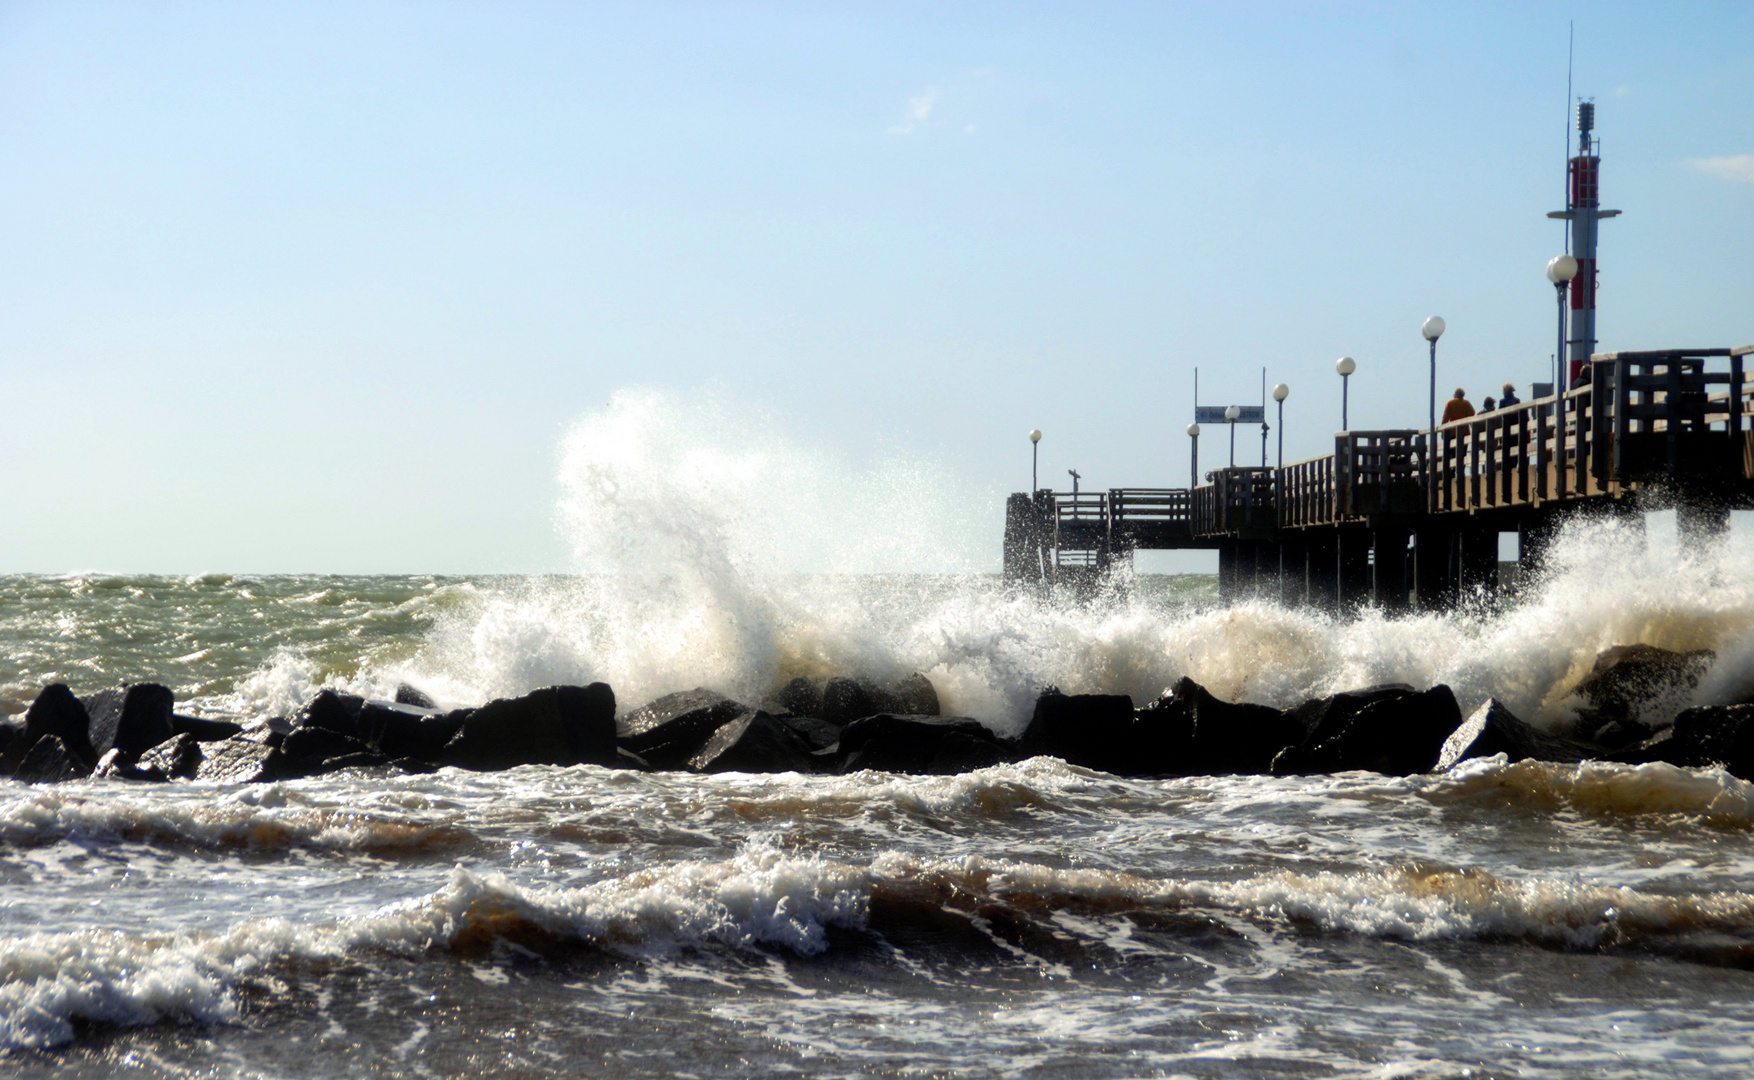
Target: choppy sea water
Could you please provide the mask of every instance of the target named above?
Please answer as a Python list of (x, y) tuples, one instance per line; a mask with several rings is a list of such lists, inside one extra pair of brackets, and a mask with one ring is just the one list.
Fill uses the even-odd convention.
[[(698, 776), (550, 767), (395, 778), (347, 774), (261, 786), (0, 783), (0, 1061), (21, 1075), (545, 1075), (589, 1070), (609, 1075), (1390, 1076), (1746, 1075), (1754, 1050), (1754, 786), (1719, 772), (1645, 766), (1472, 763), (1451, 776), (1126, 780), (1037, 759), (957, 777)], [(0, 582), (0, 690), (13, 713), (47, 680), (85, 691), (150, 676), (170, 684), (190, 712), (246, 717), (282, 711), (323, 683), (379, 693), (407, 680), (457, 705), (556, 681), (608, 678), (627, 709), (658, 693), (701, 682), (751, 695), (801, 671), (918, 668), (937, 682), (947, 708), (1014, 731), (1041, 685), (1124, 690), (1145, 698), (1184, 671), (1232, 696), (1286, 705), (1329, 689), (1392, 678), (1457, 685), (1464, 707), (1491, 691), (1533, 714), (1563, 708), (1560, 688), (1604, 644), (1633, 639), (1721, 650), (1701, 696), (1740, 692), (1729, 670), (1753, 623), (1734, 541), (1614, 605), (1571, 594), (1564, 574), (1502, 610), (1400, 620), (1344, 620), (1256, 603), (1221, 609), (1205, 579), (1142, 579), (1130, 593), (1085, 604), (1044, 604), (979, 577), (774, 580), (759, 618), (714, 620), (711, 600), (667, 610), (712, 647), (687, 656), (663, 633), (623, 635), (652, 594), (603, 579), (9, 577)], [(1575, 557), (1641, 558), (1649, 543), (1587, 529), (1570, 540)], [(1706, 603), (1674, 598), (1688, 573), (1716, 583)]]
[[(23, 1076), (645, 1075), (1382, 1077), (1743, 1076), (1754, 1070), (1754, 786), (1715, 770), (1478, 761), (1448, 775), (1124, 780), (1041, 758), (955, 777), (640, 774), (589, 767), (388, 777), (347, 774), (262, 785), (0, 784), (0, 1071)], [(619, 397), (566, 442), (561, 516), (581, 556), (579, 575), (518, 578), (77, 575), (0, 577), (0, 713), (15, 714), (49, 681), (86, 693), (145, 678), (172, 686), (183, 712), (244, 719), (285, 713), (326, 684), (380, 697), (407, 681), (451, 707), (558, 683), (610, 682), (624, 710), (699, 684), (754, 702), (796, 675), (926, 673), (946, 710), (1015, 734), (1044, 686), (1149, 699), (1184, 674), (1223, 697), (1278, 706), (1373, 683), (1450, 684), (1465, 710), (1494, 695), (1527, 720), (1562, 725), (1576, 705), (1568, 693), (1605, 647), (1636, 642), (1718, 655), (1685, 707), (1754, 694), (1754, 545), (1743, 530), (1696, 548), (1622, 521), (1568, 524), (1544, 572), (1515, 597), (1438, 616), (1331, 615), (1255, 601), (1220, 607), (1210, 578), (1145, 578), (1093, 600), (1049, 603), (980, 574), (873, 573), (929, 563), (953, 501), (921, 493), (904, 470), (848, 481), (771, 439), (698, 437), (712, 425), (648, 399)], [(809, 509), (768, 505), (773, 491), (793, 492)]]

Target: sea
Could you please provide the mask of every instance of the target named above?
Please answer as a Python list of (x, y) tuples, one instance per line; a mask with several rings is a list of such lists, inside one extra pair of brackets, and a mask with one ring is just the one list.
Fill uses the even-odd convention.
[[(25, 1077), (709, 1077), (1742, 1077), (1754, 1072), (1754, 786), (1719, 769), (1476, 760), (1443, 774), (1125, 779), (1041, 757), (955, 776), (646, 773), (589, 766), (390, 776), (360, 772), (265, 784), (0, 781), (0, 1074)], [(762, 562), (762, 522), (711, 518), (725, 492), (671, 461), (653, 468), (678, 486), (596, 521), (623, 476), (603, 443), (581, 435), (568, 450), (573, 487), (559, 519), (611, 562), (548, 576), (62, 574), (0, 577), (0, 713), (15, 715), (53, 681), (86, 693), (142, 679), (170, 685), (183, 713), (245, 720), (286, 714), (323, 686), (386, 697), (404, 682), (453, 707), (560, 683), (609, 682), (624, 712), (670, 691), (705, 686), (756, 703), (795, 675), (925, 673), (949, 713), (1018, 734), (1043, 688), (1130, 694), (1140, 706), (1186, 675), (1225, 698), (1285, 707), (1334, 691), (1389, 682), (1452, 686), (1465, 711), (1494, 696), (1527, 721), (1561, 728), (1579, 705), (1571, 691), (1606, 647), (1634, 643), (1717, 652), (1701, 683), (1647, 716), (1754, 694), (1754, 541), (1740, 523), (1718, 539), (1687, 542), (1659, 517), (1568, 521), (1540, 574), (1444, 614), (1327, 613), (1256, 598), (1222, 605), (1209, 575), (1124, 574), (1094, 595), (1056, 596), (1009, 588), (991, 573), (789, 568)], [(929, 526), (881, 551), (915, 552)]]

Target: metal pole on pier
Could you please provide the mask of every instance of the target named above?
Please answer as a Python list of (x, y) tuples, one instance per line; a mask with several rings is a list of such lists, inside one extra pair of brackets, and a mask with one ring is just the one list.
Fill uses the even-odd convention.
[(1422, 325), (1421, 333), (1429, 343), (1430, 353), (1430, 377), (1428, 402), (1427, 468), (1428, 480), (1427, 489), (1428, 507), (1436, 507), (1436, 479), (1437, 428), (1435, 408), (1435, 355), (1437, 342), (1446, 328), (1445, 320), (1438, 316), (1430, 316)]
[(1349, 394), (1349, 377), (1356, 369), (1356, 361), (1348, 356), (1343, 356), (1336, 363), (1336, 371), (1342, 378), (1342, 431), (1349, 430), (1349, 416), (1348, 412)]
[(1550, 212), (1547, 217), (1570, 222), (1577, 267), (1575, 280), (1570, 289), (1571, 329), (1569, 362), (1564, 383), (1567, 387), (1588, 363), (1596, 345), (1597, 233), (1599, 220), (1619, 216), (1620, 210), (1603, 210), (1599, 205), (1600, 139), (1592, 139), (1596, 106), (1590, 100), (1577, 103), (1576, 126), (1578, 134), (1577, 154), (1568, 162), (1569, 196), (1567, 210)]
[(1240, 407), (1232, 405), (1226, 408), (1225, 415), (1230, 432), (1230, 467), (1235, 468), (1235, 431), (1236, 421), (1240, 414)]
[(1577, 274), (1579, 267), (1578, 261), (1568, 253), (1552, 258), (1547, 265), (1546, 274), (1549, 281), (1555, 286), (1558, 310), (1558, 344), (1554, 362), (1554, 391), (1562, 397), (1569, 383), (1561, 375), (1566, 342), (1566, 306), (1568, 285)]
[(1198, 440), (1200, 433), (1200, 427), (1198, 423), (1193, 423), (1188, 426), (1187, 431), (1191, 441), (1190, 489), (1198, 486)]
[(1289, 394), (1288, 384), (1280, 383), (1273, 388), (1273, 397), (1278, 406), (1277, 417), (1279, 431), (1278, 436), (1277, 467), (1283, 469), (1283, 437), (1284, 433), (1283, 406)]
[(1029, 434), (1029, 438), (1032, 444), (1032, 482), (1031, 491), (1033, 499), (1033, 493), (1039, 490), (1038, 473), (1039, 443), (1042, 437), (1040, 429), (1032, 429)]

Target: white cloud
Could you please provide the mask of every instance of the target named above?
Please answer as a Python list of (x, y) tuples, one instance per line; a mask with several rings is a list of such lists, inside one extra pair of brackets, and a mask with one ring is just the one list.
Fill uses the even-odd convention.
[(1687, 159), (1686, 165), (1705, 174), (1734, 181), (1754, 184), (1754, 154), (1742, 154), (1730, 156)]
[(928, 120), (937, 101), (938, 91), (934, 88), (927, 88), (924, 92), (909, 99), (905, 118), (903, 122), (888, 129), (890, 134), (907, 135)]

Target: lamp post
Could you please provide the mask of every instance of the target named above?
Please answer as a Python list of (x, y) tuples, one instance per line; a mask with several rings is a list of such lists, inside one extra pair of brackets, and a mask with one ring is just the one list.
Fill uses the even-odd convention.
[(1080, 474), (1074, 468), (1067, 471), (1073, 480), (1073, 492), (1075, 501), (1079, 492), (1079, 482), (1081, 478)]
[(1563, 254), (1550, 259), (1546, 268), (1546, 276), (1556, 289), (1558, 316), (1558, 342), (1554, 365), (1554, 382), (1555, 394), (1562, 397), (1567, 388), (1561, 376), (1566, 344), (1566, 302), (1568, 285), (1577, 274), (1579, 267), (1578, 261), (1569, 254)]
[(1200, 427), (1198, 423), (1191, 423), (1186, 430), (1192, 442), (1191, 443), (1190, 489), (1198, 486), (1198, 440), (1200, 433)]
[(1430, 374), (1428, 401), (1428, 427), (1426, 461), (1428, 476), (1428, 506), (1434, 507), (1436, 503), (1436, 463), (1437, 441), (1435, 405), (1435, 354), (1437, 342), (1447, 327), (1442, 318), (1434, 315), (1425, 320), (1421, 329), (1422, 336), (1429, 342)]
[(1283, 469), (1283, 436), (1284, 432), (1283, 411), (1283, 405), (1290, 392), (1287, 384), (1281, 383), (1275, 386), (1272, 393), (1273, 398), (1277, 405), (1277, 419), (1279, 431), (1278, 437), (1277, 468)]
[(1230, 430), (1230, 467), (1234, 469), (1235, 433), (1235, 424), (1240, 415), (1240, 408), (1235, 405), (1227, 406), (1224, 414)]
[(1349, 376), (1356, 371), (1356, 361), (1348, 356), (1343, 356), (1336, 361), (1335, 369), (1342, 379), (1342, 430), (1349, 430), (1349, 412), (1348, 408), (1349, 400)]
[(1032, 444), (1032, 484), (1031, 491), (1033, 499), (1034, 493), (1039, 489), (1038, 474), (1039, 443), (1042, 437), (1040, 429), (1032, 429), (1029, 433), (1029, 438)]

